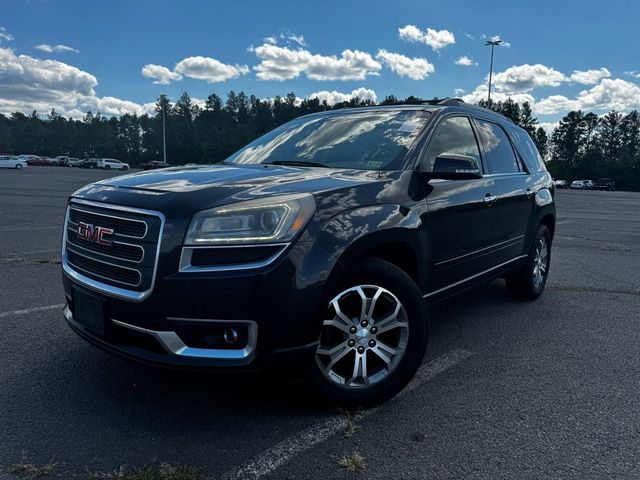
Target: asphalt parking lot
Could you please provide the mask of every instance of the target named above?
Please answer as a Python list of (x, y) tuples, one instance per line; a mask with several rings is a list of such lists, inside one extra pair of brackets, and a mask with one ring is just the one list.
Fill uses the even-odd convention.
[(88, 472), (112, 472), (121, 465), (139, 466), (164, 462), (195, 466), (209, 478), (345, 479), (357, 476), (337, 464), (344, 457), (356, 452), (364, 458), (364, 469), (357, 478), (448, 479), (639, 478), (640, 470), (640, 194), (624, 192), (558, 191), (558, 223), (547, 290), (537, 302), (523, 303), (511, 300), (500, 280), (431, 309), (431, 338), (425, 362), (410, 390), (383, 406), (354, 415), (319, 410), (306, 403), (297, 386), (261, 381), (195, 377), (150, 370), (116, 360), (86, 344), (66, 327), (61, 314), (63, 300), (59, 260), (60, 238), (66, 197), (82, 184), (118, 174), (91, 170), (36, 167), (18, 171), (0, 171), (0, 478), (15, 478), (7, 471), (12, 465), (57, 463), (52, 476), (59, 478), (85, 478)]

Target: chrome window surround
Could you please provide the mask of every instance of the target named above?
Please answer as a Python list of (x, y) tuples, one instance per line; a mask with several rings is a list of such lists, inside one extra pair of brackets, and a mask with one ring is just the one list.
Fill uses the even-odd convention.
[[(213, 272), (254, 269), (264, 267), (274, 262), (287, 248), (290, 244), (288, 243), (254, 244), (244, 245), (240, 244), (208, 246), (183, 246), (180, 259), (179, 268), (179, 272)], [(280, 247), (274, 254), (263, 260), (252, 262), (233, 264), (202, 266), (193, 266), (191, 262), (193, 251), (197, 249), (214, 249), (237, 248), (249, 248), (251, 247)]]
[[(123, 206), (77, 199), (72, 199), (67, 206), (65, 217), (62, 246), (61, 259), (63, 270), (67, 276), (84, 286), (90, 289), (103, 294), (114, 297), (135, 302), (141, 302), (149, 296), (153, 290), (155, 285), (158, 263), (165, 221), (165, 217), (162, 213), (155, 211)], [(152, 275), (150, 287), (143, 292), (139, 292), (117, 287), (100, 282), (86, 276), (72, 268), (69, 264), (66, 257), (67, 235), (69, 219), (69, 211), (71, 206), (76, 204), (87, 205), (110, 210), (155, 216), (160, 219), (160, 225)], [(127, 220), (131, 220), (124, 217), (113, 217), (118, 218), (123, 218)], [(100, 214), (107, 217), (110, 215)]]

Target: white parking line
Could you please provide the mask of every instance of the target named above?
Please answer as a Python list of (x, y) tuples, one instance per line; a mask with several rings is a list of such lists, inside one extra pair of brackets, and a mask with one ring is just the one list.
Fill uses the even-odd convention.
[[(345, 415), (332, 417), (297, 433), (270, 448), (244, 464), (237, 467), (222, 476), (222, 480), (235, 480), (258, 479), (273, 472), (290, 461), (296, 456), (310, 449), (315, 445), (324, 441), (347, 428), (349, 421)], [(422, 366), (409, 384), (396, 398), (401, 396), (434, 378), (472, 355), (472, 353), (461, 349), (455, 349)], [(385, 407), (383, 405), (362, 412), (361, 417), (365, 418)]]
[(44, 306), (39, 307), (35, 307), (27, 309), (17, 310), (4, 312), (0, 312), (0, 318), (3, 318), (16, 315), (20, 315), (49, 310), (59, 309), (64, 307), (64, 304), (58, 304), (54, 305)]

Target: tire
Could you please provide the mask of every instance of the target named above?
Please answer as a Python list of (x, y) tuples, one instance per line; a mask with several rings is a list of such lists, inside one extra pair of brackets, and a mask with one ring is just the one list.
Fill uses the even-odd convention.
[(15, 165), (15, 169), (19, 169), (18, 170), (23, 168), (23, 166), (19, 163)]
[(551, 257), (551, 238), (549, 230), (545, 225), (541, 225), (538, 230), (529, 252), (526, 263), (522, 267), (506, 276), (506, 285), (508, 291), (514, 298), (531, 301), (537, 299), (543, 291), (548, 277)]
[(128, 167), (127, 166), (123, 166), (122, 170), (125, 171), (129, 170), (128, 169)]
[(106, 165), (104, 168), (105, 170), (109, 170), (111, 169), (110, 165)]
[[(306, 380), (313, 399), (323, 404), (345, 408), (368, 407), (384, 402), (399, 393), (412, 378), (422, 362), (427, 344), (427, 309), (421, 291), (409, 275), (391, 263), (373, 258), (363, 260), (350, 268), (331, 290), (323, 317), (323, 322), (318, 349)], [(373, 311), (361, 315), (364, 294), (366, 310), (373, 304)]]

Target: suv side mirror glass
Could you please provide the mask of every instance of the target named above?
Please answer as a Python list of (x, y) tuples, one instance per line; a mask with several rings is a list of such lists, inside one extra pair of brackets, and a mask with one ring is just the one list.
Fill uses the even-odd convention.
[(482, 174), (476, 159), (474, 157), (452, 153), (444, 152), (435, 159), (432, 172), (429, 176), (432, 178), (445, 179), (467, 179), (482, 178)]

